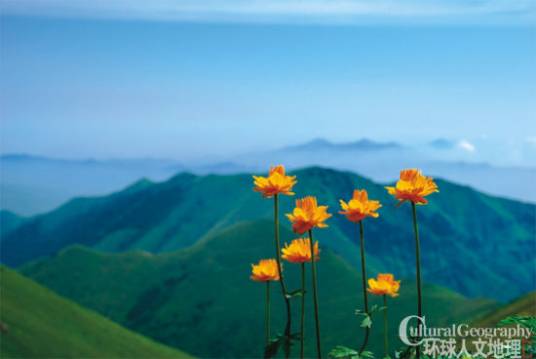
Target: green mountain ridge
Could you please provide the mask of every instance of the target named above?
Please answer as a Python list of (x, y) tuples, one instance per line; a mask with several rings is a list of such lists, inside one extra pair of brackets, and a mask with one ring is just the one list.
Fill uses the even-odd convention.
[(94, 312), (85, 309), (5, 267), (1, 265), (0, 270), (1, 311), (0, 320), (2, 327), (0, 335), (0, 354), (2, 358), (140, 358), (191, 358), (189, 355), (156, 342), (126, 329)]
[[(44, 256), (49, 256), (74, 243), (109, 252), (118, 252), (140, 249), (155, 253), (162, 253), (188, 247), (200, 239), (214, 234), (241, 221), (272, 218), (272, 203), (252, 191), (251, 175), (199, 176), (182, 173), (163, 183), (139, 182), (123, 191), (104, 197), (75, 199), (54, 211), (28, 219), (22, 225), (2, 236), (1, 261), (9, 265), (17, 266)], [(507, 300), (534, 288), (536, 260), (532, 254), (535, 238), (535, 205), (488, 196), (469, 188), (438, 179), (440, 193), (430, 196), (430, 205), (418, 208), (419, 224), (421, 229), (424, 279), (473, 297), (487, 296), (502, 300)], [(414, 277), (414, 247), (409, 205), (398, 207), (382, 186), (353, 173), (313, 167), (293, 172), (298, 176), (297, 196), (316, 195), (321, 203), (328, 204), (334, 216), (328, 220), (330, 228), (317, 234), (319, 239), (355, 267), (359, 264), (356, 226), (337, 213), (340, 199), (348, 199), (355, 187), (367, 189), (371, 198), (378, 199), (383, 203), (379, 218), (365, 220), (365, 232), (370, 266), (375, 269), (393, 272), (402, 277)], [(290, 212), (294, 201), (294, 197), (283, 197), (281, 201), (281, 213)], [(479, 264), (478, 275), (474, 270), (474, 262)], [(289, 227), (288, 221), (282, 217), (282, 225)]]
[[(264, 284), (249, 280), (251, 264), (259, 259), (273, 256), (273, 222), (264, 220), (236, 224), (218, 234), (210, 235), (188, 248), (171, 253), (153, 254), (142, 251), (123, 253), (105, 253), (79, 246), (70, 247), (49, 258), (27, 264), (21, 269), (23, 273), (62, 295), (90, 308), (131, 329), (165, 344), (183, 349), (199, 357), (261, 357), (263, 344)], [(337, 344), (357, 348), (361, 343), (363, 331), (359, 326), (360, 320), (354, 313), (356, 308), (363, 308), (359, 273), (341, 257), (325, 246), (325, 241), (321, 241), (321, 253), (318, 265), (320, 310), (324, 355)], [(497, 307), (495, 302), (483, 299), (470, 299), (445, 288), (428, 284), (424, 288), (424, 307), (427, 318), (431, 323), (444, 324), (481, 315)], [(391, 339), (394, 347), (398, 342), (397, 325), (403, 317), (414, 313), (416, 305), (415, 283), (403, 278), (400, 297), (390, 300)], [(284, 327), (284, 308), (278, 286), (275, 282), (272, 286), (273, 336)], [(312, 304), (310, 295), (307, 295), (306, 341), (308, 355), (314, 356)], [(284, 269), (290, 288), (298, 289), (299, 266), (285, 262)], [(371, 336), (371, 349), (380, 351), (382, 343), (382, 319), (378, 318)], [(299, 300), (293, 298), (294, 328), (298, 328)], [(281, 233), (283, 241), (290, 241), (295, 236), (287, 229), (283, 228)], [(307, 267), (308, 294), (311, 269)], [(379, 298), (372, 297), (371, 304), (380, 304)], [(377, 273), (370, 269), (368, 274), (373, 277)]]

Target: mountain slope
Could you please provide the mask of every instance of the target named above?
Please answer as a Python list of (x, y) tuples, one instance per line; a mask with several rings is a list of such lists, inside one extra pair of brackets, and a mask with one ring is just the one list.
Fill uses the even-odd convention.
[(477, 327), (494, 327), (502, 320), (509, 316), (515, 315), (519, 315), (536, 317), (536, 292), (531, 292), (519, 298), (518, 298), (507, 304), (498, 308), (498, 309), (487, 314), (475, 321), (474, 326)]
[(19, 216), (12, 212), (5, 210), (0, 210), (0, 236), (4, 237), (3, 236), (9, 232), (12, 231), (24, 222), (24, 218)]
[(76, 358), (84, 357), (89, 358), (105, 357), (122, 358), (190, 358), (190, 356), (129, 331), (101, 316), (57, 295), (15, 272), (4, 267), (0, 267), (1, 279), (0, 283), (2, 308), (0, 315), (2, 327), (0, 351), (2, 358), (43, 358), (47, 357)]
[[(26, 265), (23, 269), (24, 273), (61, 294), (97, 311), (130, 328), (166, 344), (178, 347), (200, 357), (256, 357), (261, 355), (263, 328), (264, 285), (250, 280), (250, 263), (273, 255), (272, 221), (256, 221), (236, 225), (218, 234), (202, 240), (192, 247), (178, 252), (155, 255), (140, 251), (132, 253), (106, 254), (78, 246), (66, 249), (54, 257)], [(325, 354), (338, 343), (357, 348), (362, 338), (362, 330), (354, 313), (356, 308), (363, 308), (359, 274), (340, 257), (325, 247), (323, 240), (318, 264), (320, 313)], [(443, 324), (480, 315), (496, 307), (491, 300), (470, 300), (447, 289), (432, 285), (424, 285), (425, 314), (432, 323)], [(394, 343), (398, 343), (397, 326), (401, 318), (415, 312), (415, 284), (410, 280), (403, 280), (400, 297), (390, 301), (391, 339)], [(283, 305), (278, 286), (272, 285), (273, 334), (283, 329)], [(308, 295), (306, 325), (307, 349), (310, 356), (314, 354), (312, 306)], [(286, 263), (284, 267), (290, 288), (297, 289), (299, 277), (298, 266)], [(381, 326), (372, 333), (372, 348), (380, 351), (382, 340)], [(298, 327), (299, 299), (293, 299), (294, 329)], [(282, 229), (282, 240), (287, 241), (294, 237), (290, 231)], [(375, 297), (371, 303), (380, 303)], [(370, 269), (370, 276), (377, 274)], [(307, 279), (311, 275), (307, 267)]]
[(168, 178), (178, 171), (184, 169), (179, 162), (161, 159), (115, 159), (106, 160), (84, 159), (60, 159), (22, 154), (5, 154), (0, 156), (0, 161), (2, 172), (2, 181), (0, 181), (0, 191), (2, 199), (0, 209), (7, 209), (27, 216), (48, 211), (57, 207), (75, 196), (100, 195), (114, 192), (141, 178), (149, 178), (155, 180), (162, 180)]
[[(215, 176), (196, 176), (189, 174), (180, 174), (163, 183), (139, 183), (113, 195), (99, 198), (76, 199), (50, 213), (30, 219), (3, 237), (1, 259), (7, 264), (18, 265), (42, 256), (51, 255), (65, 247), (76, 243), (111, 252), (140, 249), (156, 253), (171, 251), (188, 246), (237, 222), (272, 217), (272, 203), (252, 191), (251, 175)], [(534, 247), (535, 230), (534, 217), (536, 206), (484, 195), (470, 188), (439, 180), (440, 193), (431, 196), (429, 206), (419, 208), (418, 213), (422, 239), (424, 280), (449, 287), (469, 296), (489, 296), (504, 300), (517, 296), (531, 289), (536, 282), (535, 259), (531, 254)], [(406, 277), (414, 276), (414, 248), (410, 211), (407, 205), (398, 208), (382, 186), (355, 174), (320, 168), (310, 168), (294, 172), (298, 176), (297, 195), (316, 194), (320, 202), (328, 204), (334, 216), (328, 221), (330, 228), (319, 233), (318, 237), (355, 267), (358, 262), (357, 231), (355, 226), (337, 213), (339, 198), (348, 199), (355, 187), (368, 189), (371, 198), (378, 198), (383, 204), (379, 219), (365, 221), (366, 244), (371, 266), (380, 270), (392, 271)], [(281, 202), (283, 213), (291, 210), (294, 198), (284, 197)], [(476, 275), (473, 264), (477, 262), (480, 269)], [(506, 284), (511, 290), (501, 290)], [(284, 218), (283, 225), (290, 226)]]

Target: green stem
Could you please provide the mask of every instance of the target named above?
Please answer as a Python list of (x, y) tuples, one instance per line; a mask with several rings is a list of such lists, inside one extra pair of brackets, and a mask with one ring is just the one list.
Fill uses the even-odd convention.
[(309, 237), (310, 243), (309, 243), (311, 254), (311, 260), (313, 284), (314, 311), (315, 315), (316, 333), (317, 355), (318, 358), (321, 358), (321, 354), (320, 331), (320, 326), (318, 310), (318, 303), (317, 284), (317, 280), (316, 265), (315, 261), (313, 239), (312, 230), (309, 230)]
[(266, 297), (265, 318), (265, 338), (266, 346), (269, 344), (270, 340), (270, 281), (266, 281)]
[(289, 342), (291, 339), (291, 312), (290, 301), (287, 295), (287, 291), (282, 270), (281, 263), (281, 247), (280, 243), (279, 222), (278, 194), (274, 195), (274, 196), (274, 228), (275, 236), (276, 254), (276, 258), (280, 279), (279, 281), (281, 286), (282, 294), (285, 302), (287, 313), (287, 321), (285, 330), (285, 334)]
[(300, 328), (301, 335), (300, 356), (300, 358), (304, 359), (304, 333), (305, 311), (305, 263), (301, 263), (301, 285), (302, 289), (301, 306), (301, 330)]
[[(361, 221), (359, 222), (360, 244), (361, 263), (362, 281), (362, 287), (364, 299), (364, 303), (365, 311), (366, 315), (369, 315), (368, 300), (367, 286), (366, 281), (367, 280), (366, 271), (365, 251), (364, 242), (364, 229), (363, 222)], [(367, 345), (369, 336), (369, 331), (370, 331), (369, 327), (365, 327), (365, 337), (362, 345), (360, 349), (359, 354), (361, 354), (365, 349)]]
[(388, 321), (387, 302), (387, 297), (384, 293), (383, 297), (384, 311), (384, 345), (385, 357), (389, 357), (389, 352), (388, 333)]
[[(416, 253), (416, 277), (417, 283), (418, 305), (418, 316), (422, 319), (422, 298), (421, 281), (420, 258), (420, 247), (419, 234), (417, 220), (416, 206), (414, 202), (411, 202), (412, 204), (413, 224), (415, 237)], [(420, 341), (421, 325), (421, 321), (419, 321), (418, 332), (418, 336), (417, 340)], [(420, 357), (420, 348), (421, 347), (417, 346), (416, 351), (416, 355), (417, 359), (421, 358)]]

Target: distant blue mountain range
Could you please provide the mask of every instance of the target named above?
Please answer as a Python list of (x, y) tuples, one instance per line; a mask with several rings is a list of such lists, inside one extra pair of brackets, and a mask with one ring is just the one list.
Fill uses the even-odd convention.
[(1, 171), (0, 191), (1, 197), (0, 208), (24, 215), (30, 215), (50, 210), (76, 196), (102, 195), (116, 191), (142, 178), (158, 181), (164, 180), (181, 171), (187, 171), (197, 174), (228, 174), (264, 171), (271, 165), (282, 163), (291, 169), (317, 165), (357, 172), (380, 182), (393, 181), (401, 168), (420, 167), (427, 174), (471, 186), (486, 193), (529, 202), (536, 202), (536, 192), (532, 189), (536, 180), (536, 169), (523, 167), (498, 167), (486, 163), (461, 161), (449, 155), (459, 150), (457, 142), (446, 139), (437, 139), (420, 146), (412, 147), (393, 142), (379, 142), (363, 138), (353, 142), (337, 143), (319, 138), (305, 143), (262, 152), (248, 153), (228, 158), (224, 156), (217, 159), (194, 162), (154, 158), (98, 160), (94, 159), (56, 159), (25, 154), (5, 154), (0, 157)]

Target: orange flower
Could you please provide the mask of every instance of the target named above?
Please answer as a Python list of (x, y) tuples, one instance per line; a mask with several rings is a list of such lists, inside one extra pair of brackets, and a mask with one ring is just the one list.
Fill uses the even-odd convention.
[(293, 231), (297, 233), (302, 234), (310, 230), (315, 227), (324, 228), (328, 226), (323, 222), (331, 216), (331, 214), (327, 213), (327, 206), (318, 206), (316, 197), (310, 196), (304, 197), (306, 198), (296, 200), (296, 206), (291, 214), (285, 214), (292, 223)]
[(369, 288), (367, 290), (371, 293), (377, 295), (388, 295), (392, 297), (397, 297), (400, 286), (400, 280), (396, 281), (394, 278), (393, 274), (385, 274), (379, 273), (377, 279), (371, 278), (368, 280), (368, 284)]
[(253, 176), (254, 180), (254, 191), (261, 192), (265, 198), (269, 198), (275, 195), (279, 194), (290, 195), (294, 195), (294, 192), (292, 192), (292, 187), (297, 183), (296, 176), (287, 176), (285, 173), (285, 169), (283, 165), (279, 165), (272, 168), (271, 166), (268, 177), (257, 176)]
[(439, 192), (437, 186), (431, 177), (423, 176), (420, 170), (416, 169), (407, 169), (400, 172), (400, 178), (394, 187), (385, 187), (389, 194), (393, 195), (397, 200), (398, 198), (400, 204), (406, 201), (410, 201), (416, 204), (426, 204), (429, 202), (424, 198), (434, 192)]
[(252, 264), (252, 273), (250, 277), (252, 280), (257, 281), (263, 282), (270, 281), (279, 281), (280, 277), (277, 263), (275, 259), (261, 259), (258, 264)]
[[(299, 238), (293, 240), (290, 245), (286, 244), (282, 251), (282, 258), (292, 263), (302, 263), (311, 261), (310, 240), (307, 238)], [(314, 249), (315, 261), (319, 260), (319, 255), (318, 240), (314, 244)]]
[(375, 200), (369, 200), (368, 195), (366, 190), (359, 190), (355, 189), (353, 193), (353, 197), (347, 204), (344, 200), (340, 200), (340, 205), (343, 210), (338, 213), (343, 214), (347, 217), (347, 219), (353, 222), (358, 222), (367, 217), (372, 217), (376, 218), (380, 215), (376, 212), (381, 206), (380, 202)]

